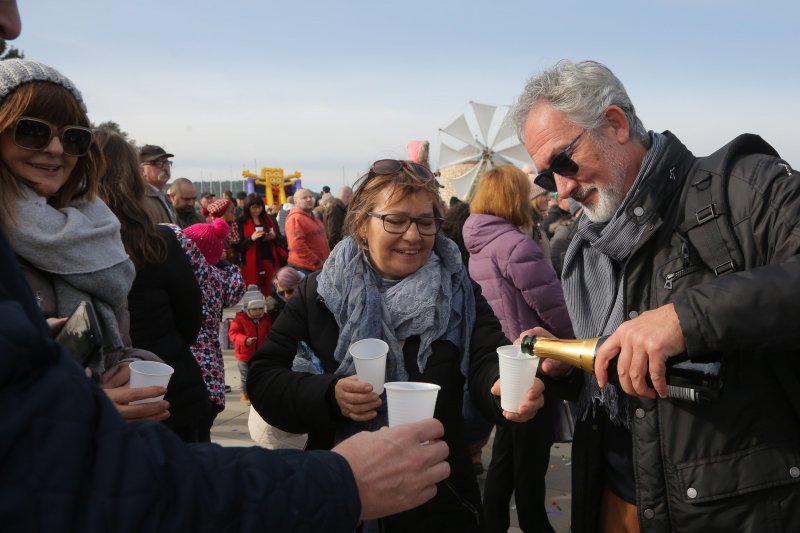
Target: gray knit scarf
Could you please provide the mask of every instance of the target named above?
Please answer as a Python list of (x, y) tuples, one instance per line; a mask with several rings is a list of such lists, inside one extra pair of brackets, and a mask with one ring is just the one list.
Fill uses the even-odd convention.
[[(15, 225), (7, 233), (14, 252), (40, 270), (49, 273), (53, 280), (59, 316), (68, 316), (81, 300), (91, 301), (97, 313), (102, 332), (105, 366), (110, 366), (117, 361), (110, 361), (111, 354), (118, 354), (125, 344), (117, 319), (117, 313), (126, 308), (128, 294), (135, 275), (135, 268), (125, 252), (120, 236), (120, 223), (108, 207), (98, 199), (90, 202), (82, 198), (75, 199), (65, 208), (57, 209), (49, 205), (44, 197), (39, 196), (32, 190), (25, 187), (25, 196), (17, 200)], [(103, 367), (92, 369), (102, 373)]]
[[(469, 366), (469, 344), (475, 320), (475, 302), (471, 284), (462, 263), (457, 244), (440, 234), (436, 238), (432, 252), (426, 263), (414, 273), (398, 281), (384, 281), (372, 267), (366, 255), (356, 245), (351, 236), (336, 245), (318, 277), (318, 292), (335, 318), (340, 331), (333, 358), (340, 363), (335, 375), (347, 376), (355, 374), (355, 368), (348, 349), (352, 343), (365, 338), (380, 338), (390, 346), (387, 356), (386, 381), (408, 381), (408, 374), (405, 367), (401, 341), (417, 335), (421, 338), (416, 360), (420, 373), (425, 370), (433, 341), (441, 339), (453, 342), (462, 353), (460, 368), (466, 378)], [(365, 424), (354, 423), (345, 431), (349, 434), (365, 429), (373, 430), (387, 424), (385, 401), (377, 418)]]
[[(626, 215), (626, 208), (630, 204), (658, 158), (665, 143), (665, 137), (658, 133), (650, 132), (652, 142), (630, 191), (610, 221), (606, 223), (593, 223), (584, 215), (579, 222), (575, 235), (565, 255), (562, 279), (567, 306), (577, 339), (611, 334), (624, 322), (624, 269), (626, 260), (636, 248), (646, 227), (637, 224)], [(600, 389), (594, 374), (588, 374), (576, 407), (576, 415), (584, 420), (597, 402), (605, 409), (611, 421), (618, 425), (630, 426), (630, 416), (628, 402), (621, 399), (619, 388), (611, 383)]]

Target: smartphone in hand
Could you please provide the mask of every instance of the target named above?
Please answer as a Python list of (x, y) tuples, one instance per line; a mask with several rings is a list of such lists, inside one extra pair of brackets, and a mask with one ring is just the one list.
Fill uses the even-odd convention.
[(84, 368), (91, 366), (101, 354), (102, 340), (101, 331), (92, 304), (87, 301), (82, 301), (78, 305), (55, 338), (72, 356), (74, 360)]

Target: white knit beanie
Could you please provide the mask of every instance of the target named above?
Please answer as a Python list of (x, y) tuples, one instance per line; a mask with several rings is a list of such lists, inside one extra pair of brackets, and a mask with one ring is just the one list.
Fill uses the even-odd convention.
[(10, 59), (0, 61), (0, 103), (4, 100), (17, 88), (25, 84), (37, 81), (49, 82), (62, 86), (71, 92), (78, 102), (82, 110), (86, 113), (86, 107), (81, 94), (71, 81), (53, 68), (36, 61), (20, 59)]

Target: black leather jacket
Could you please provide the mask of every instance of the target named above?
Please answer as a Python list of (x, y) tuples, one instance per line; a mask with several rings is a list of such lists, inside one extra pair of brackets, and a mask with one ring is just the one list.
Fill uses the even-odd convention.
[[(697, 361), (714, 359), (723, 361), (725, 386), (720, 402), (695, 403), (679, 400), (650, 400), (631, 397), (634, 470), (639, 521), (642, 531), (800, 531), (800, 267), (800, 176), (780, 159), (759, 154), (740, 158), (727, 182), (732, 224), (744, 256), (744, 270), (718, 277), (707, 268), (688, 269), (690, 273), (666, 283), (666, 275), (680, 270), (685, 253), (675, 229), (684, 220), (684, 204), (690, 180), (699, 161), (668, 131), (668, 143), (649, 179), (628, 207), (630, 216), (648, 229), (626, 265), (624, 314), (629, 318), (671, 302), (675, 305), (690, 358)], [(590, 417), (577, 425), (573, 447), (573, 528), (575, 532), (596, 530), (603, 482), (602, 424)]]

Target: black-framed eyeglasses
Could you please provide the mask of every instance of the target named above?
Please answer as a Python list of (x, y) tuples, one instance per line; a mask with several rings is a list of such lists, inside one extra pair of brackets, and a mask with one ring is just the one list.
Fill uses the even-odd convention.
[(60, 130), (46, 121), (32, 117), (22, 116), (13, 123), (13, 142), (20, 148), (36, 151), (44, 151), (50, 144), (54, 137), (58, 137), (65, 155), (78, 157), (82, 156), (89, 152), (93, 136), (92, 131), (88, 128), (75, 125), (64, 126)]
[(419, 234), (425, 236), (431, 236), (436, 234), (440, 230), (443, 223), (443, 219), (438, 217), (413, 217), (403, 214), (388, 213), (383, 214), (372, 212), (367, 212), (368, 215), (382, 220), (384, 230), (391, 234), (403, 234), (409, 229), (412, 223), (416, 223)]
[(173, 161), (165, 159), (163, 160), (147, 162), (141, 163), (144, 165), (157, 166), (155, 167), (163, 168), (167, 166), (171, 168), (173, 165)]
[(572, 178), (579, 172), (579, 165), (571, 158), (571, 154), (577, 142), (587, 130), (583, 129), (578, 135), (565, 149), (553, 157), (548, 168), (538, 174), (534, 180), (535, 184), (550, 192), (557, 192), (557, 187), (554, 176), (556, 174), (568, 178)]
[(433, 181), (437, 187), (441, 187), (436, 179), (436, 174), (427, 167), (423, 165), (410, 161), (390, 159), (383, 159), (374, 162), (371, 166), (368, 175), (392, 175), (404, 170), (414, 176), (424, 181)]

